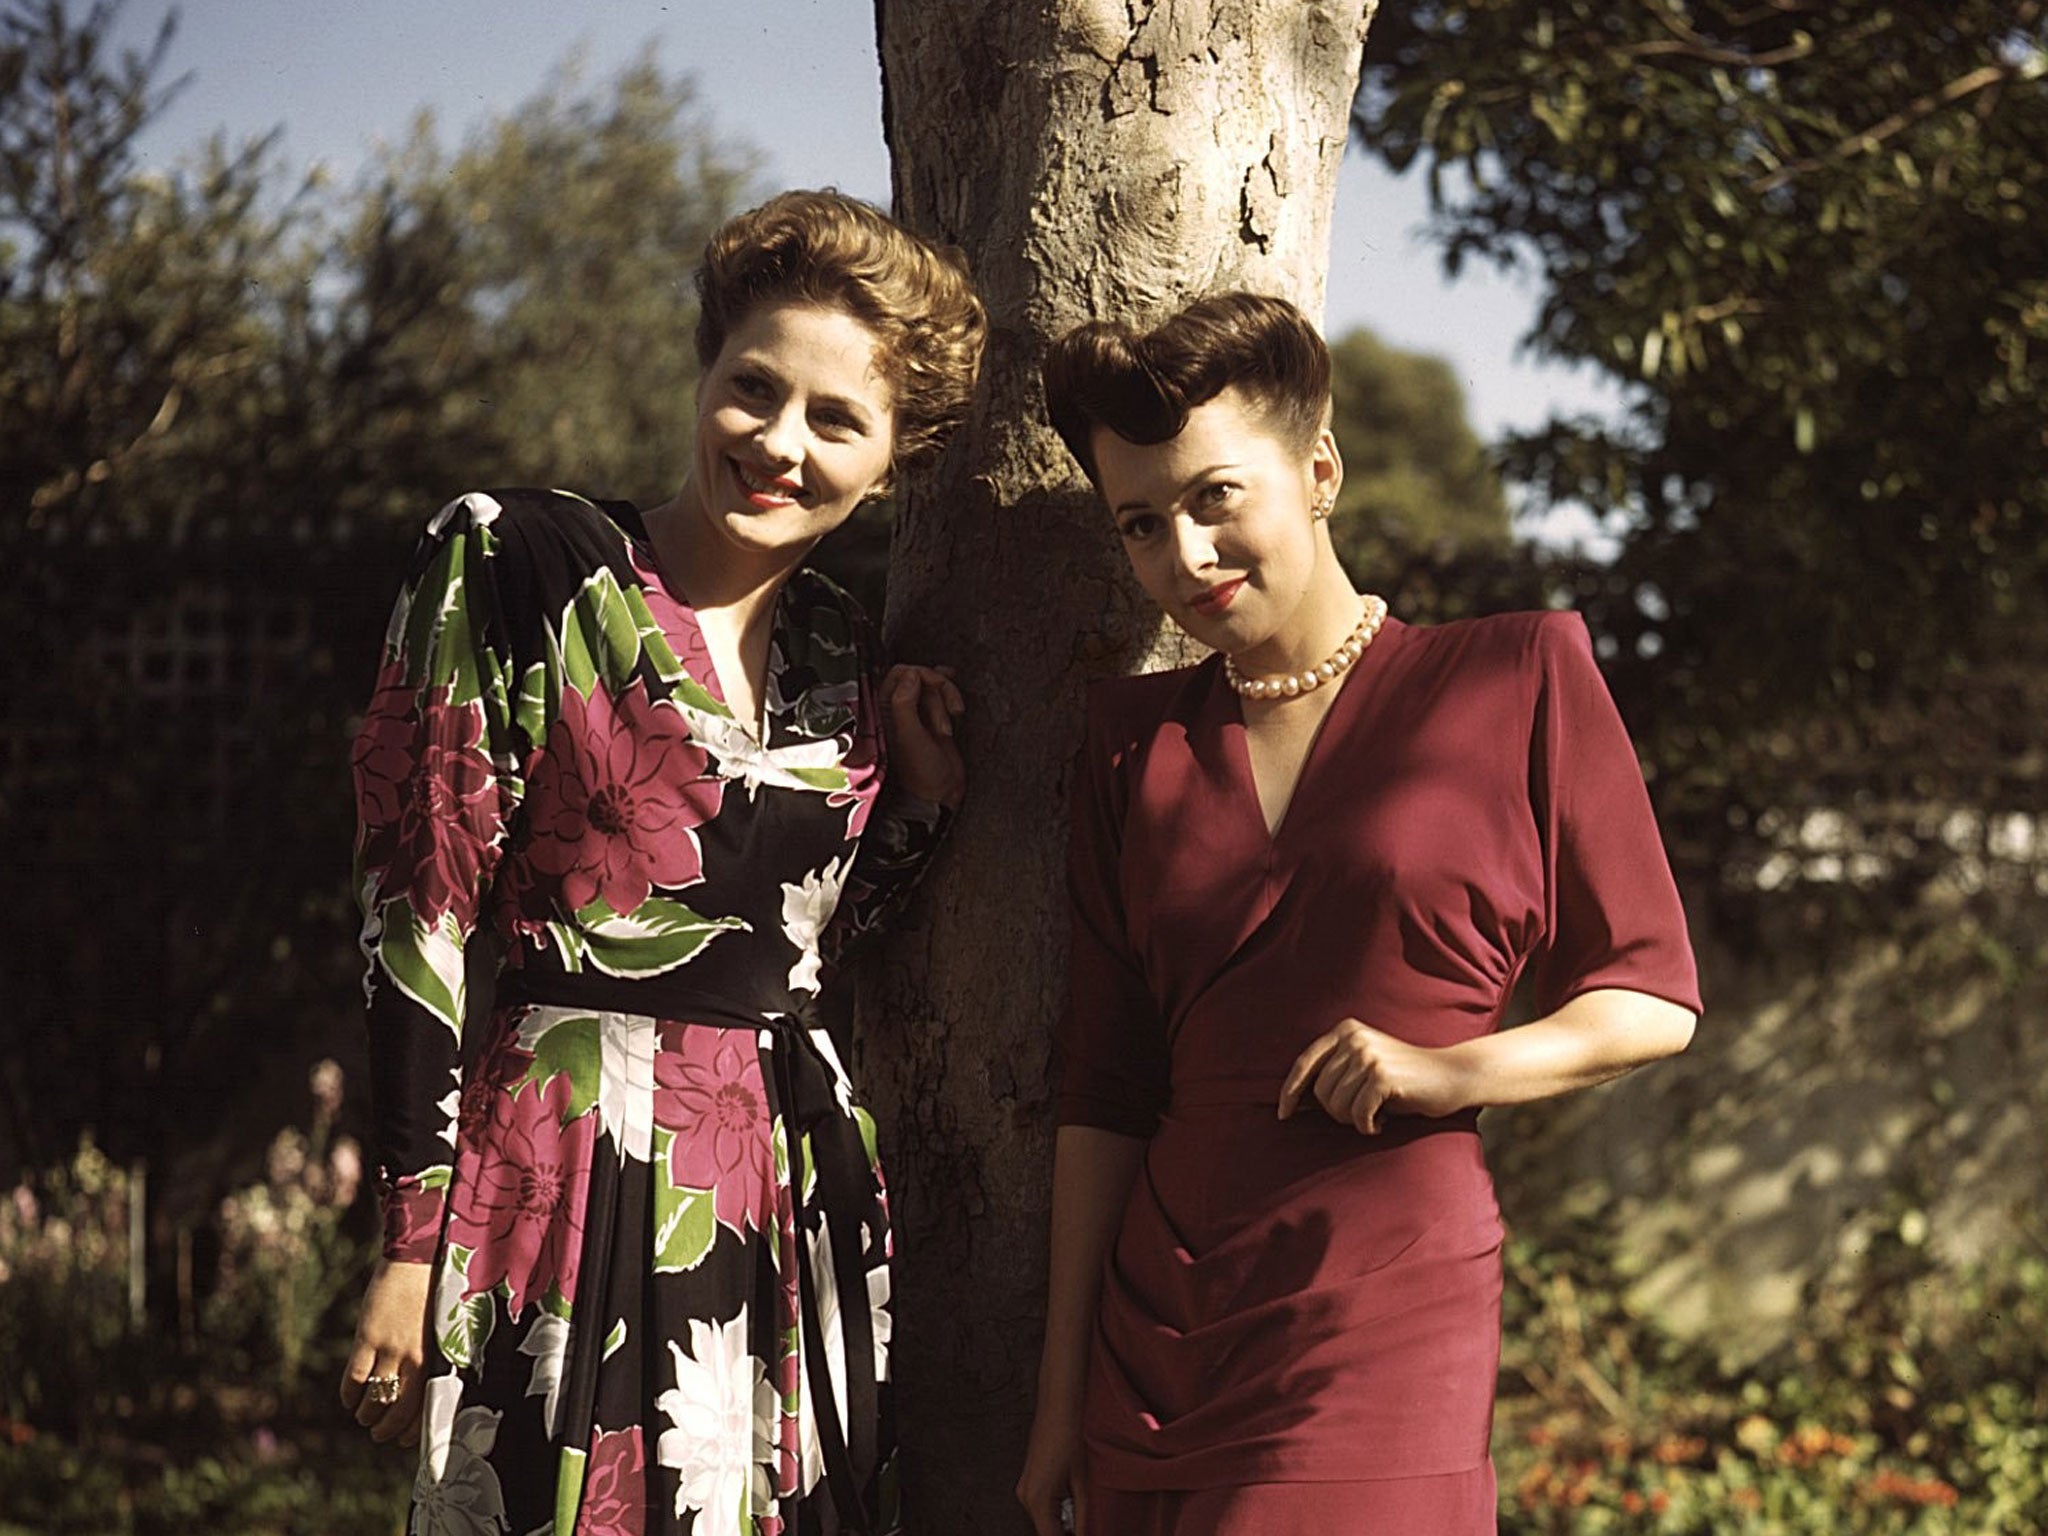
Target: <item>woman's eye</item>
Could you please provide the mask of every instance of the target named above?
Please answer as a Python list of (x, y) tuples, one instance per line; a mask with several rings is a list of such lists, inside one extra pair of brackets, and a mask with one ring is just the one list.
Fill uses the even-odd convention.
[(862, 430), (861, 423), (848, 413), (840, 411), (828, 411), (815, 414), (813, 420), (818, 430), (828, 435), (841, 438), (859, 435)]
[(1151, 514), (1142, 514), (1127, 518), (1119, 526), (1119, 534), (1126, 542), (1138, 542), (1150, 537), (1159, 530), (1160, 520)]
[(1199, 500), (1204, 507), (1213, 509), (1228, 506), (1235, 498), (1238, 488), (1235, 484), (1227, 482), (1215, 482), (1204, 486), (1199, 494)]
[(772, 392), (766, 380), (757, 374), (742, 373), (733, 375), (730, 386), (736, 394), (745, 399), (758, 400), (769, 398)]

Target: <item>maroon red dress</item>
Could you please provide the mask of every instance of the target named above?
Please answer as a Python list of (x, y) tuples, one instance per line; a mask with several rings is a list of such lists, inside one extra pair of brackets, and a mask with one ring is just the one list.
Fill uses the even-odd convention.
[(1268, 834), (1254, 788), (1241, 713), (1217, 663), (1098, 685), (1077, 783), (1071, 869), (1074, 923), (1070, 1006), (1061, 1028), (1058, 1120), (1149, 1139), (1105, 1277), (1084, 1408), (1085, 1468), (1097, 1529), (1177, 1533), (1275, 1528), (1259, 1506), (1338, 1531), (1417, 1530), (1448, 1536), (1493, 1529), (1493, 1478), (1488, 1446), (1498, 1354), (1501, 1226), (1472, 1111), (1443, 1119), (1395, 1117), (1377, 1137), (1331, 1121), (1312, 1101), (1284, 1123), (1274, 1110), (1283, 1076), (1309, 1042), (1348, 1016), (1425, 1046), (1445, 1046), (1493, 1031), (1524, 969), (1545, 1014), (1590, 988), (1629, 988), (1699, 1008), (1687, 930), (1636, 759), (1575, 614), (1515, 614), (1424, 629), (1390, 619), (1333, 702), (1278, 831)]

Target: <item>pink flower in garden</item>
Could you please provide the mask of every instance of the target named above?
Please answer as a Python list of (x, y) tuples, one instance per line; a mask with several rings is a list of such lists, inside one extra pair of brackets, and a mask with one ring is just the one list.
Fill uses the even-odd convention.
[(670, 1151), (670, 1177), (678, 1187), (713, 1191), (716, 1219), (736, 1231), (761, 1230), (773, 1208), (776, 1182), (768, 1107), (757, 1044), (749, 1031), (665, 1024), (655, 1059), (655, 1123), (675, 1132)]
[(569, 1074), (559, 1073), (546, 1081), (496, 1095), (478, 1148), (464, 1147), (456, 1171), (449, 1229), (450, 1242), (475, 1250), (467, 1271), (469, 1295), (487, 1292), (502, 1282), (509, 1286), (509, 1313), (514, 1319), (556, 1285), (565, 1299), (573, 1300), (584, 1222), (584, 1209), (597, 1117), (589, 1112), (562, 1123), (573, 1090)]
[(572, 1536), (645, 1536), (646, 1465), (642, 1429), (635, 1427), (619, 1431), (594, 1430), (585, 1476), (581, 1503)]
[(680, 710), (650, 701), (637, 679), (615, 703), (599, 685), (587, 700), (573, 688), (564, 689), (561, 712), (533, 774), (527, 804), (532, 833), (527, 855), (535, 869), (560, 881), (564, 906), (578, 911), (600, 895), (615, 913), (631, 913), (648, 898), (652, 886), (676, 887), (696, 882), (703, 870), (694, 828), (717, 814), (723, 786), (717, 778), (704, 778), (708, 757), (693, 741)]
[(331, 1058), (323, 1058), (309, 1072), (309, 1084), (318, 1113), (330, 1117), (338, 1113), (343, 1101), (345, 1076), (342, 1067)]
[(489, 759), (482, 749), (482, 704), (451, 705), (447, 686), (420, 691), (407, 685), (399, 662), (385, 667), (350, 758), (360, 821), (359, 855), (365, 874), (378, 873), (381, 896), (406, 895), (416, 915), (429, 924), (452, 911), (465, 928), (473, 921), (485, 860), (503, 828), (503, 812)]
[(328, 1165), (332, 1183), (331, 1203), (338, 1209), (344, 1209), (353, 1205), (360, 1186), (363, 1170), (362, 1154), (359, 1145), (352, 1137), (338, 1137), (329, 1153)]

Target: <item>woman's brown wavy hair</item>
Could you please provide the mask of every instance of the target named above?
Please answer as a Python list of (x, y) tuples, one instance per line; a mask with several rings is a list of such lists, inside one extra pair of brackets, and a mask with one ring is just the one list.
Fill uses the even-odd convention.
[(694, 276), (700, 306), (695, 341), (700, 366), (710, 369), (732, 331), (752, 309), (765, 302), (800, 302), (843, 311), (863, 324), (876, 338), (879, 362), (891, 389), (896, 420), (893, 467), (911, 468), (934, 457), (967, 413), (985, 344), (987, 321), (961, 252), (927, 243), (866, 203), (828, 189), (786, 192), (726, 222), (711, 238)]
[(1041, 370), (1050, 423), (1091, 480), (1097, 480), (1092, 438), (1099, 427), (1141, 446), (1168, 441), (1184, 430), (1189, 412), (1234, 386), (1257, 403), (1282, 439), (1305, 455), (1329, 419), (1331, 358), (1322, 337), (1295, 306), (1285, 300), (1246, 292), (1228, 292), (1197, 299), (1148, 332), (1106, 320), (1086, 323), (1062, 335), (1050, 346)]

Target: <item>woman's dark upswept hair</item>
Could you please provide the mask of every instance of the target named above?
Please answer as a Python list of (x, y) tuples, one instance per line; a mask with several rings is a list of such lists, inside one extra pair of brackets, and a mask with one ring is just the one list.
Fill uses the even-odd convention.
[(700, 306), (695, 341), (699, 364), (709, 370), (732, 332), (758, 304), (793, 301), (842, 310), (875, 335), (880, 367), (891, 389), (896, 418), (894, 468), (910, 468), (936, 455), (968, 410), (986, 338), (986, 314), (972, 287), (963, 253), (927, 243), (865, 202), (830, 190), (786, 192), (728, 221), (713, 235), (693, 276)]
[(1093, 449), (1094, 430), (1103, 426), (1133, 444), (1148, 445), (1169, 441), (1184, 429), (1189, 412), (1234, 385), (1257, 403), (1285, 442), (1306, 454), (1327, 421), (1330, 396), (1330, 356), (1323, 339), (1300, 311), (1286, 300), (1244, 292), (1228, 292), (1197, 299), (1148, 332), (1105, 320), (1086, 323), (1054, 340), (1043, 363), (1042, 376), (1050, 421), (1080, 466), (1099, 484)]

